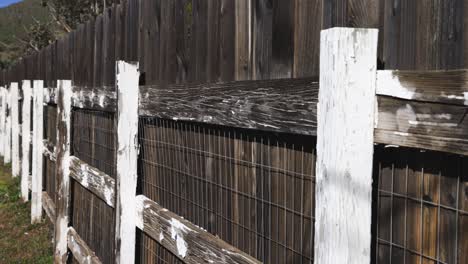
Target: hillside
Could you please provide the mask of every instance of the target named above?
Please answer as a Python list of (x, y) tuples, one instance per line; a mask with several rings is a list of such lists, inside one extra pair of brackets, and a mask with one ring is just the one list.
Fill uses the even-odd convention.
[(50, 21), (52, 19), (48, 14), (48, 10), (41, 5), (41, 0), (26, 0), (0, 9), (0, 61), (8, 61), (16, 57), (22, 53), (21, 46), (18, 42), (17, 38), (21, 38), (25, 36), (25, 27), (27, 28), (33, 23), (35, 19), (42, 22)]

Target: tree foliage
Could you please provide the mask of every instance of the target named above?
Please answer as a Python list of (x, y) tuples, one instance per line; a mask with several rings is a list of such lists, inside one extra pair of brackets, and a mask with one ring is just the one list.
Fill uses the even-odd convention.
[(42, 0), (43, 6), (47, 7), (57, 23), (66, 31), (69, 32), (74, 29), (80, 24), (100, 14), (106, 7), (111, 5), (116, 0)]

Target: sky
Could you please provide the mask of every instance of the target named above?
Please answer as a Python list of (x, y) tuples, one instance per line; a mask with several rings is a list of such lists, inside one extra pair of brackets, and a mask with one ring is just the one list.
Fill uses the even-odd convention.
[(20, 2), (23, 0), (0, 0), (0, 8), (7, 6), (14, 3)]

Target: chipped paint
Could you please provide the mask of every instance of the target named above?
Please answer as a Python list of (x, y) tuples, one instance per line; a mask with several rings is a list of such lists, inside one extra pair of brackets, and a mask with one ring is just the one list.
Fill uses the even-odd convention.
[(380, 95), (387, 95), (409, 100), (414, 99), (415, 93), (416, 88), (407, 86), (402, 84), (399, 77), (394, 73), (397, 71), (389, 70), (381, 70), (377, 72), (377, 82), (376, 93)]
[(22, 116), (22, 125), (21, 129), (22, 133), (22, 150), (23, 156), (29, 158), (23, 158), (21, 165), (21, 192), (23, 201), (28, 201), (29, 197), (29, 172), (30, 164), (29, 164), (31, 133), (30, 123), (31, 117), (30, 118), (31, 108), (31, 82), (26, 80), (22, 84), (23, 95)]
[(176, 219), (172, 218), (170, 223), (171, 225), (171, 238), (176, 241), (176, 244), (179, 257), (180, 256), (184, 259), (187, 253), (187, 244), (185, 240), (184, 242), (184, 234), (190, 231), (190, 229), (186, 226)]
[(116, 83), (118, 94), (117, 150), (117, 178), (116, 185), (117, 189), (116, 210), (116, 263), (133, 263), (135, 260), (135, 244), (136, 208), (137, 167), (138, 151), (137, 136), (138, 130), (139, 74), (139, 68), (138, 63), (134, 64), (127, 63), (119, 60), (116, 64)]

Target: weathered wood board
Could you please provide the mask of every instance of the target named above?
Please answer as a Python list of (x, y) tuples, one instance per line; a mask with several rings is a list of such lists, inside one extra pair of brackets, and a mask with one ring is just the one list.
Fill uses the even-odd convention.
[(285, 79), (281, 80), (257, 81), (248, 81), (221, 83), (156, 86), (140, 87), (140, 101), (139, 114), (145, 116), (152, 116), (177, 120), (190, 121), (244, 128), (311, 135), (315, 135), (316, 127), (316, 106), (318, 94), (318, 82), (314, 79)]
[(138, 195), (136, 202), (136, 218), (137, 227), (160, 243), (167, 249), (180, 258), (186, 263), (260, 263), (259, 261), (225, 242), (219, 238), (200, 228), (188, 221), (160, 206), (153, 201), (142, 195)]
[(73, 156), (70, 159), (70, 176), (76, 180), (81, 185), (95, 194), (99, 197), (106, 202), (106, 204), (112, 207), (115, 207), (115, 180), (108, 175), (102, 172), (77, 158)]

